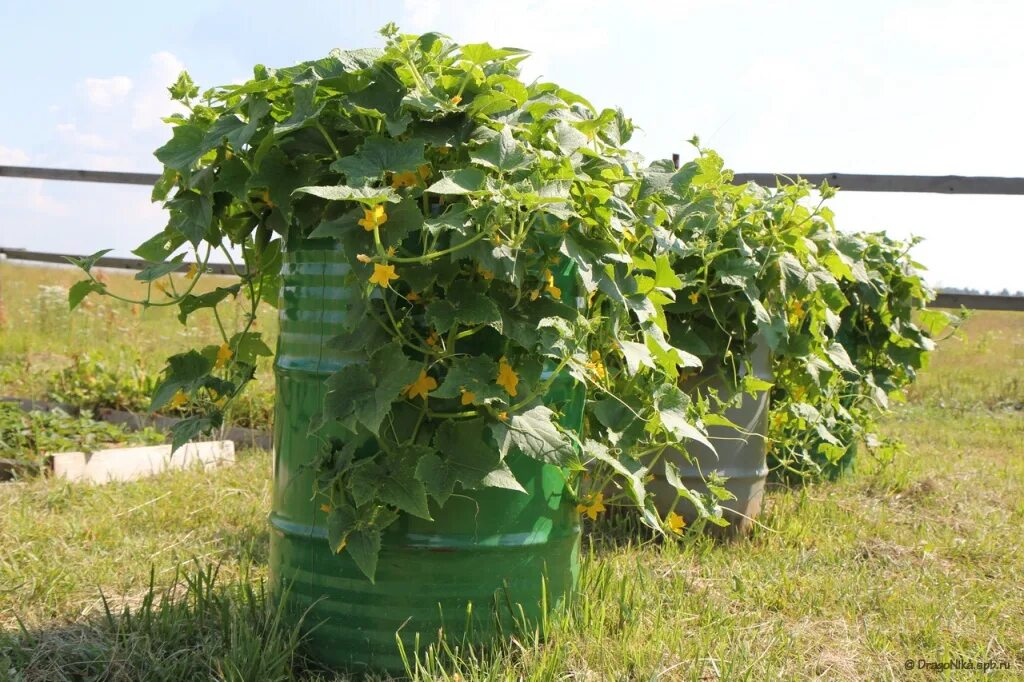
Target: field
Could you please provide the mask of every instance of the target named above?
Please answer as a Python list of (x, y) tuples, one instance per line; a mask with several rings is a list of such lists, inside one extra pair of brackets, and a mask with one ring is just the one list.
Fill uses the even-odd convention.
[[(862, 457), (854, 474), (837, 483), (771, 489), (761, 524), (750, 538), (723, 543), (702, 540), (685, 547), (633, 540), (623, 524), (600, 520), (585, 539), (584, 582), (578, 600), (556, 620), (545, 643), (523, 636), (503, 650), (441, 662), (429, 657), (414, 674), (424, 680), (607, 680), (917, 679), (981, 677), (980, 670), (941, 670), (942, 665), (992, 665), (995, 679), (1024, 679), (1024, 326), (1024, 314), (977, 313), (958, 338), (944, 340), (906, 402), (884, 423), (885, 433), (902, 437), (907, 449), (890, 464)], [(237, 466), (208, 475), (185, 471), (131, 484), (84, 487), (39, 478), (0, 487), (0, 680), (142, 679), (335, 679), (328, 673), (304, 666), (300, 644), (265, 608), (260, 586), (266, 574), (270, 460), (266, 452), (250, 451)], [(0, 265), (5, 320), (0, 328), (0, 394), (44, 398), (48, 376), (73, 362), (66, 349), (97, 354), (113, 366), (157, 371), (164, 352), (213, 331), (207, 320), (184, 330), (168, 311), (137, 311), (103, 301), (69, 318), (58, 297), (39, 286), (66, 286), (75, 279), (71, 271)], [(117, 286), (131, 287), (125, 276), (110, 276)], [(257, 392), (269, 393), (266, 371)]]

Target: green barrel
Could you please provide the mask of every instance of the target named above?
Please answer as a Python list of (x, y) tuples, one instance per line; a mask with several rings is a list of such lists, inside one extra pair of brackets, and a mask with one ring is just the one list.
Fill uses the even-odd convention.
[[(319, 440), (308, 432), (311, 420), (320, 408), (326, 377), (345, 363), (344, 353), (328, 348), (325, 342), (339, 333), (347, 298), (354, 295), (346, 279), (350, 268), (332, 242), (308, 242), (284, 255), (280, 309), (280, 329), (275, 368), (277, 390), (274, 433), (274, 472), (270, 548), (270, 589), (275, 598), (285, 600), (285, 612), (293, 621), (302, 616), (308, 654), (328, 667), (395, 671), (404, 668), (395, 636), (398, 632), (408, 653), (437, 640), (439, 630), (449, 643), (484, 644), (524, 623), (534, 626), (573, 591), (578, 575), (580, 524), (559, 468), (510, 454), (508, 464), (529, 494), (493, 488), (452, 496), (442, 510), (431, 502), (432, 523), (404, 514), (385, 532), (374, 584), (369, 582), (346, 553), (334, 555), (326, 542), (326, 517), (313, 493), (312, 463), (319, 450)], [(582, 417), (582, 392), (564, 384), (550, 397), (577, 426)]]

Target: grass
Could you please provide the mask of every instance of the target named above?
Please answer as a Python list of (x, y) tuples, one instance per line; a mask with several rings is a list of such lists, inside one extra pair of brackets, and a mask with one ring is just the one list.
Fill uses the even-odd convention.
[[(140, 384), (155, 382), (169, 355), (220, 341), (216, 323), (210, 310), (200, 310), (190, 315), (187, 327), (178, 322), (176, 306), (146, 308), (91, 294), (75, 311), (68, 312), (67, 289), (85, 275), (73, 267), (37, 267), (0, 260), (0, 396), (56, 400), (87, 408), (102, 397), (102, 376), (93, 376), (97, 365)], [(259, 371), (255, 382), (233, 408), (229, 419), (242, 426), (266, 420), (272, 406), (272, 375), (267, 364)], [(137, 299), (145, 297), (147, 287), (125, 272), (101, 269), (100, 273), (111, 292)], [(222, 304), (221, 316), (227, 330), (242, 330), (244, 309), (241, 305)], [(257, 331), (262, 331), (272, 349), (277, 338), (274, 311), (265, 304)], [(205, 274), (194, 293), (203, 293), (226, 281), (223, 277)], [(95, 383), (93, 390), (68, 391), (69, 378), (78, 390), (91, 381)], [(184, 275), (173, 275), (178, 291), (183, 290)]]
[[(503, 648), (454, 660), (430, 656), (413, 675), (423, 680), (593, 680), (932, 679), (944, 673), (917, 668), (918, 662), (968, 661), (1009, 666), (992, 674), (998, 679), (1024, 679), (1024, 418), (1024, 314), (980, 313), (967, 324), (965, 339), (944, 341), (905, 404), (883, 424), (887, 433), (902, 437), (907, 451), (889, 465), (862, 457), (854, 474), (836, 483), (771, 489), (760, 525), (750, 537), (727, 543), (704, 541), (685, 547), (644, 542), (615, 520), (600, 522), (587, 536), (581, 595), (556, 621), (545, 643), (525, 635)], [(293, 633), (282, 627), (260, 592), (266, 574), (270, 457), (256, 451), (245, 453), (237, 466), (206, 474), (184, 471), (130, 484), (90, 487), (39, 479), (0, 487), (0, 629), (0, 680), (164, 679), (336, 679), (304, 661)], [(945, 673), (957, 679), (974, 676), (963, 671)]]

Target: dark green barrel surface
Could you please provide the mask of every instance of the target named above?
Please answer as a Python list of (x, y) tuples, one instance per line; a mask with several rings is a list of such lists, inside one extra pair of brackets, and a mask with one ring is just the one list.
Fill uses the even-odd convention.
[(294, 619), (303, 614), (309, 654), (330, 667), (402, 669), (395, 633), (399, 631), (407, 651), (412, 652), (418, 635), (421, 649), (443, 630), (449, 642), (485, 642), (513, 625), (512, 613), (535, 624), (570, 593), (577, 579), (580, 530), (578, 516), (565, 490), (562, 472), (557, 467), (510, 455), (509, 464), (528, 493), (491, 489), (453, 496), (442, 510), (432, 504), (433, 523), (404, 515), (385, 532), (374, 585), (369, 582), (346, 553), (334, 555), (327, 545), (323, 500), (314, 498), (311, 464), (319, 449), (319, 440), (309, 434), (310, 419), (320, 410), (325, 378), (345, 363), (343, 355), (323, 343), (339, 333), (346, 297), (354, 295), (345, 282), (349, 268), (331, 243), (310, 243), (285, 255), (280, 304), (280, 333), (275, 366), (277, 393), (274, 434), (274, 484), (271, 516), (270, 583), (274, 596), (286, 599), (286, 612)]

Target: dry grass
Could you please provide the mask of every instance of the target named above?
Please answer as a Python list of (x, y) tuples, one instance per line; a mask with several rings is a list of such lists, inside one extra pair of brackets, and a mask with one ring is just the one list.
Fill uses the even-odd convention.
[[(599, 526), (591, 536), (580, 597), (543, 645), (526, 640), (477, 659), (425, 660), (419, 678), (449, 680), (691, 680), (932, 679), (941, 673), (905, 668), (906, 660), (997, 662), (1011, 666), (999, 679), (1024, 679), (1024, 418), (1024, 315), (980, 313), (966, 327), (966, 339), (944, 341), (910, 398), (883, 426), (905, 441), (907, 452), (887, 466), (863, 456), (854, 474), (837, 483), (771, 489), (762, 523), (750, 538), (723, 544), (704, 540), (686, 548), (633, 541), (621, 527)], [(10, 634), (0, 637), (0, 680), (6, 665), (30, 679), (173, 679), (171, 672), (202, 670), (197, 676), (233, 679), (331, 679), (292, 662), (288, 637), (236, 638), (246, 656), (263, 655), (245, 675), (230, 673), (239, 658), (224, 647), (225, 633), (253, 619), (238, 586), (257, 584), (266, 572), (270, 463), (266, 453), (252, 452), (235, 467), (207, 475), (190, 472), (169, 474), (143, 482), (94, 488), (41, 480), (0, 488), (0, 625)], [(166, 608), (167, 630), (162, 641), (143, 631), (137, 620), (106, 619), (100, 589), (116, 604), (146, 611), (152, 569), (158, 590), (170, 586), (194, 557), (221, 565), (216, 606), (195, 601), (195, 587), (184, 587)], [(61, 343), (23, 337), (12, 347), (6, 334), (0, 348), (0, 367), (31, 347), (42, 353), (61, 354)], [(205, 608), (230, 614), (213, 630), (196, 628), (208, 615)], [(132, 338), (144, 329), (164, 329), (159, 321), (130, 321)], [(30, 633), (18, 635), (19, 619)]]

